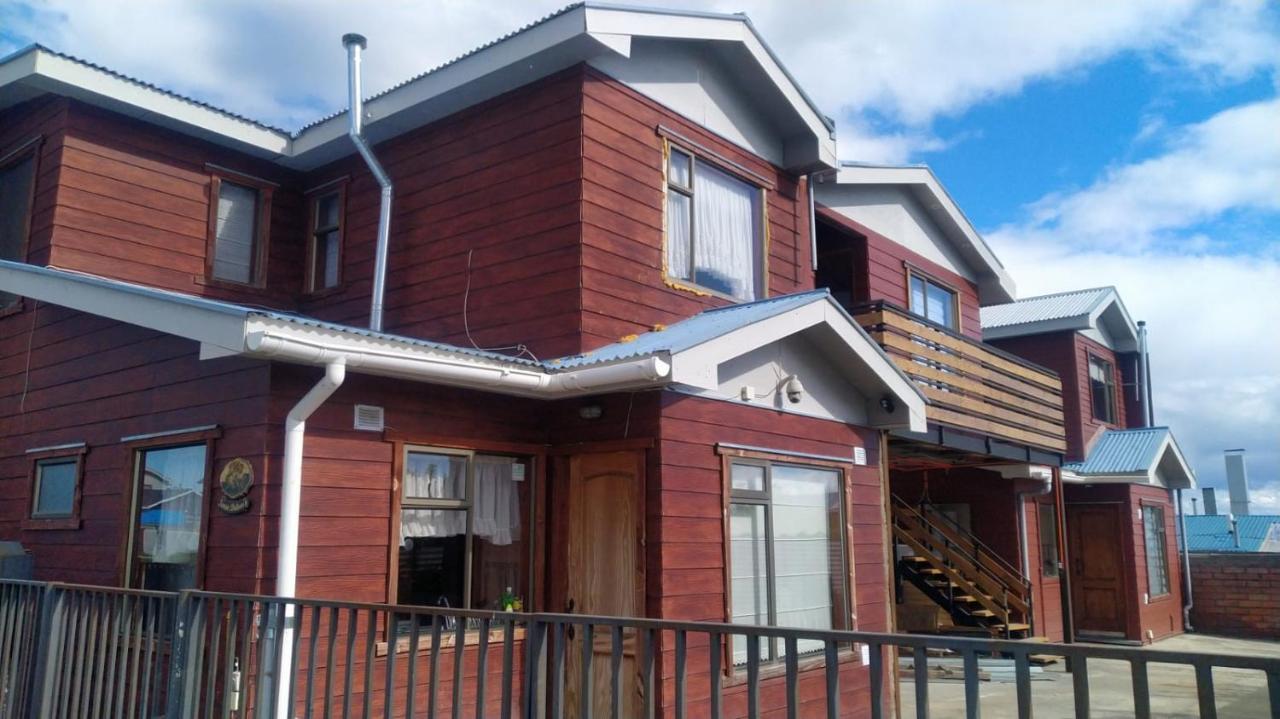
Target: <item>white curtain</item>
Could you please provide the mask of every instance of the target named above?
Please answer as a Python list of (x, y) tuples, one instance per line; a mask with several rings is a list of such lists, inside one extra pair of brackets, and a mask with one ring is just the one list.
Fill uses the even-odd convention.
[(514, 478), (516, 461), (510, 458), (478, 456), (475, 461), (476, 485), (473, 532), (477, 536), (485, 539), (492, 544), (502, 546), (509, 545), (518, 540), (520, 532), (520, 513), (518, 487)]
[[(494, 545), (504, 546), (519, 541), (521, 524), (516, 460), (511, 458), (478, 456), (475, 460), (475, 484), (471, 505), (473, 535)], [(461, 458), (447, 458), (437, 455), (411, 455), (405, 477), (405, 497), (441, 497), (462, 498), (466, 478), (466, 462)], [(467, 528), (467, 509), (448, 509), (403, 508), (401, 512), (400, 540), (417, 537), (444, 537), (465, 535)]]
[[(775, 465), (772, 477), (772, 492), (776, 617), (779, 626), (813, 629), (832, 629), (833, 608), (832, 584), (842, 567), (840, 538), (831, 536), (833, 512), (838, 516), (838, 475), (832, 471)], [(821, 642), (800, 639), (796, 648), (802, 653), (818, 650), (823, 646)]]
[(690, 228), (691, 216), (691, 202), (688, 196), (669, 189), (667, 197), (667, 270), (672, 277), (691, 280), (690, 254), (691, 234)]
[(754, 300), (757, 296), (757, 268), (762, 267), (761, 246), (759, 238), (759, 190), (705, 163), (695, 165), (695, 192), (694, 223), (697, 231), (694, 245), (694, 281), (705, 287), (723, 292), (741, 300)]
[(218, 202), (214, 259), (214, 277), (246, 283), (252, 280), (251, 272), (254, 248), (258, 192), (251, 188), (224, 181), (220, 185)]

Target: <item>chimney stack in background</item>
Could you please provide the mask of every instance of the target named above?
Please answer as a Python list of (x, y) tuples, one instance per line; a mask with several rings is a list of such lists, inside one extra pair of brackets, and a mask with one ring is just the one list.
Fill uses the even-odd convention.
[(1249, 492), (1244, 449), (1231, 449), (1224, 452), (1231, 513), (1237, 516), (1249, 516)]
[(1204, 503), (1204, 515), (1211, 516), (1217, 515), (1217, 511), (1215, 489), (1206, 486), (1202, 491)]

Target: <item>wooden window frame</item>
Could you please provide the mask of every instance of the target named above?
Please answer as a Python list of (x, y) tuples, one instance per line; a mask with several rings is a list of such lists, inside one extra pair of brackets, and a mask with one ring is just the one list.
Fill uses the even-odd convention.
[[(345, 176), (328, 182), (307, 191), (304, 197), (308, 213), (305, 260), (304, 285), (304, 294), (312, 299), (338, 293), (344, 288), (345, 278), (343, 263), (345, 256), (347, 187), (350, 178)], [(317, 234), (320, 230), (317, 217), (319, 200), (331, 195), (337, 195), (338, 211), (338, 222), (335, 227), (324, 229), (325, 232), (336, 230), (338, 234), (337, 280), (333, 287), (316, 287)]]
[[(38, 135), (21, 141), (7, 149), (0, 151), (0, 172), (30, 156), (32, 160), (32, 176), (23, 221), (21, 246), (19, 252), (21, 262), (28, 262), (30, 255), (30, 242), (34, 205), (40, 174), (41, 149), (43, 144), (43, 135)], [(0, 318), (13, 314), (21, 313), (25, 306), (24, 298), (18, 296), (13, 302), (0, 308)]]
[[(904, 306), (909, 314), (916, 318), (957, 333), (962, 332), (963, 324), (961, 314), (960, 289), (954, 284), (941, 279), (935, 275), (909, 262), (903, 262), (906, 281)], [(917, 278), (924, 282), (926, 291), (925, 300), (927, 305), (927, 295), (928, 285), (932, 284), (948, 292), (951, 296), (951, 307), (954, 326), (943, 324), (915, 311), (912, 307), (912, 300), (911, 284), (913, 278)]]
[[(1139, 504), (1139, 511), (1143, 533), (1144, 567), (1146, 578), (1148, 604), (1171, 597), (1173, 592), (1173, 584), (1168, 557), (1168, 539), (1166, 530), (1165, 515), (1166, 506), (1160, 503), (1141, 500)], [(1158, 593), (1152, 592), (1149, 551), (1147, 545), (1146, 538), (1147, 510), (1159, 511), (1158, 536), (1161, 550), (1160, 561), (1164, 567), (1165, 591)]]
[[(1035, 501), (1036, 511), (1037, 533), (1040, 558), (1040, 575), (1042, 579), (1051, 579), (1057, 581), (1061, 580), (1062, 568), (1062, 562), (1057, 535), (1060, 531), (1056, 507), (1053, 502), (1043, 502)], [(1046, 542), (1042, 533), (1043, 525), (1042, 513), (1048, 511), (1053, 521), (1055, 535), (1051, 541), (1056, 556), (1053, 574), (1046, 573), (1043, 552)]]
[[(88, 448), (85, 443), (33, 450), (27, 453), (30, 466), (28, 475), (29, 499), (26, 519), (21, 522), (21, 529), (34, 531), (43, 530), (76, 530), (82, 527), (81, 508), (85, 462)], [(62, 463), (71, 458), (75, 464), (74, 488), (71, 511), (66, 515), (36, 514), (41, 467), (47, 464)]]
[[(212, 165), (206, 165), (210, 180), (209, 188), (209, 207), (206, 242), (205, 271), (201, 284), (232, 289), (265, 289), (267, 280), (272, 199), (276, 184), (264, 179)], [(216, 252), (218, 211), (221, 185), (224, 181), (255, 190), (259, 194), (255, 212), (254, 243), (250, 282), (244, 282), (216, 277), (214, 273)]]
[[(732, 624), (732, 596), (730, 511), (733, 503), (766, 504), (770, 501), (767, 493), (739, 489), (737, 497), (732, 487), (732, 471), (734, 464), (765, 466), (779, 464), (835, 470), (838, 474), (840, 486), (840, 514), (843, 578), (846, 583), (845, 604), (842, 614), (851, 630), (857, 630), (855, 569), (853, 561), (853, 535), (849, 506), (852, 496), (851, 470), (855, 466), (852, 461), (829, 459), (807, 454), (740, 448), (718, 444), (716, 450), (721, 458), (722, 492), (722, 530), (724, 574), (724, 622)], [(721, 665), (731, 685), (744, 682), (746, 666), (737, 667), (733, 664), (731, 642), (725, 640)], [(785, 662), (781, 657), (761, 660), (761, 678), (771, 677), (785, 672)], [(798, 666), (801, 671), (825, 665), (825, 656), (798, 657)], [(838, 650), (838, 663), (860, 662), (860, 656), (853, 646)], [(770, 611), (775, 610), (773, 580), (769, 578)], [(767, 561), (768, 571), (773, 574), (771, 552)], [(766, 541), (772, 545), (771, 519)]]
[[(1087, 351), (1086, 372), (1086, 378), (1089, 383), (1089, 389), (1090, 415), (1093, 421), (1109, 425), (1118, 426), (1118, 398), (1116, 370), (1116, 365), (1099, 354), (1092, 351)], [(1098, 363), (1106, 369), (1105, 374), (1107, 378), (1106, 385), (1109, 403), (1107, 419), (1099, 418), (1096, 411), (1097, 407), (1094, 397), (1091, 369), (1094, 362)]]
[[(403, 488), (404, 469), (409, 451), (469, 457), (467, 497), (461, 504), (458, 500), (418, 500), (408, 506), (415, 508), (463, 509), (468, 512), (467, 558), (465, 570), (464, 603), (470, 603), (473, 517), (472, 510), (474, 483), (474, 459), (477, 455), (510, 457), (527, 462), (526, 481), (530, 482), (528, 517), (521, 515), (529, 526), (528, 541), (529, 583), (523, 590), (526, 594), (524, 612), (536, 611), (534, 604), (540, 586), (538, 576), (543, 564), (538, 549), (541, 545), (543, 529), (537, 523), (539, 502), (542, 498), (546, 460), (546, 446), (515, 443), (479, 443), (446, 437), (413, 440), (388, 430), (383, 437), (393, 444), (391, 516), (388, 526), (387, 603), (396, 604), (398, 596), (399, 537), (401, 512), (404, 507)], [(396, 641), (396, 653), (408, 652), (408, 638), (395, 635), (391, 622), (387, 622), (381, 631), (382, 638), (377, 647), (379, 657), (387, 652), (391, 641)], [(430, 636), (425, 636), (418, 646), (419, 650), (430, 649)], [(473, 630), (468, 629), (466, 644), (473, 644)]]
[[(673, 289), (692, 293), (699, 296), (713, 296), (735, 303), (763, 300), (769, 298), (770, 230), (768, 205), (769, 193), (774, 187), (767, 179), (697, 143), (659, 125), (658, 132), (662, 142), (662, 272), (664, 284)], [(670, 251), (668, 226), (667, 197), (672, 191), (689, 197), (690, 215), (690, 257), (692, 262), (693, 248), (697, 235), (694, 205), (696, 193), (694, 178), (698, 162), (704, 163), (756, 189), (759, 193), (760, 210), (758, 218), (761, 248), (760, 287), (754, 300), (745, 300), (673, 275), (670, 268)], [(674, 185), (670, 177), (670, 160), (673, 149), (690, 157), (689, 186)]]
[(205, 444), (205, 458), (204, 495), (200, 529), (200, 546), (196, 553), (195, 590), (205, 586), (205, 563), (208, 546), (207, 533), (212, 503), (216, 442), (222, 435), (221, 428), (216, 426), (198, 428), (151, 434), (132, 439), (121, 439), (130, 457), (129, 468), (130, 486), (128, 490), (128, 514), (120, 564), (117, 568), (122, 587), (128, 588), (135, 578), (131, 576), (133, 561), (134, 538), (137, 532), (138, 506), (141, 482), (142, 456), (147, 451)]

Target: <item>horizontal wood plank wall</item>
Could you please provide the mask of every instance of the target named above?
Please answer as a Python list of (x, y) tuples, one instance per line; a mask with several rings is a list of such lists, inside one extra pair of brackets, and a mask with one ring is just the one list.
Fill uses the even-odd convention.
[[(649, 602), (651, 615), (669, 619), (725, 621), (725, 578), (722, 507), (722, 465), (714, 445), (724, 442), (849, 458), (855, 445), (867, 448), (868, 465), (850, 468), (853, 502), (846, 510), (854, 532), (850, 555), (854, 566), (857, 628), (866, 631), (888, 631), (888, 605), (884, 565), (885, 549), (879, 469), (879, 441), (876, 432), (834, 422), (664, 392), (658, 450), (661, 471), (656, 485), (649, 488), (653, 517), (649, 540), (657, 552), (651, 552)], [(863, 716), (868, 706), (868, 675), (865, 667), (850, 663), (841, 673), (842, 710), (849, 716)], [(689, 700), (691, 707), (706, 701), (709, 684), (704, 643), (701, 653), (692, 648), (689, 660)], [(825, 702), (823, 681), (810, 681), (801, 678), (801, 715), (820, 715)], [(784, 700), (781, 677), (765, 680), (761, 688), (762, 714), (779, 708)], [(726, 688), (725, 716), (745, 716), (745, 693)], [(663, 676), (674, 676), (674, 646), (664, 646)], [(667, 708), (673, 700), (673, 687), (667, 687), (662, 701)]]
[[(262, 477), (268, 471), (263, 443), (268, 377), (263, 363), (230, 359), (199, 361), (196, 343), (48, 305), (40, 305), (0, 320), (0, 539), (19, 541), (34, 554), (36, 579), (120, 585), (133, 474), (132, 450), (118, 441), (125, 436), (217, 424), (224, 429), (214, 445), (214, 473), (220, 471), (228, 459), (242, 456), (253, 465), (256, 477), (249, 513), (233, 516), (210, 510), (205, 570), (212, 590), (259, 592)], [(22, 529), (31, 504), (28, 449), (76, 442), (87, 443), (79, 529)]]
[(712, 133), (593, 68), (586, 73), (583, 98), (582, 275), (582, 328), (585, 350), (615, 342), (625, 335), (647, 331), (657, 324), (671, 324), (709, 307), (727, 304), (726, 300), (667, 286), (663, 274), (664, 179), (662, 141), (656, 130), (662, 124), (773, 182), (777, 187), (766, 194), (769, 224), (768, 289), (771, 296), (813, 289), (805, 182)]
[(44, 265), (48, 260), (67, 122), (68, 100), (46, 96), (11, 107), (0, 114), (0, 155), (4, 155), (36, 137), (40, 138), (39, 154), (36, 167), (36, 183), (28, 230), (27, 260)]
[(1062, 383), (1063, 411), (1067, 442), (1065, 461), (1083, 461), (1085, 444), (1097, 425), (1090, 422), (1086, 427), (1088, 393), (1087, 367), (1082, 369), (1074, 330), (1037, 335), (993, 340), (987, 342), (997, 348), (1028, 360), (1057, 373)]
[[(1175, 506), (1169, 490), (1152, 486), (1129, 484), (1130, 516), (1132, 522), (1137, 589), (1138, 610), (1135, 614), (1140, 618), (1139, 637), (1145, 644), (1183, 631), (1182, 596), (1182, 567), (1177, 540)], [(1150, 585), (1147, 572), (1147, 556), (1143, 521), (1140, 515), (1140, 508), (1145, 505), (1158, 506), (1163, 510), (1166, 562), (1170, 592), (1161, 596), (1150, 595)], [(1148, 630), (1154, 636), (1148, 640)], [(1143, 594), (1149, 595), (1145, 602)]]
[[(1074, 333), (1076, 363), (1079, 368), (1076, 377), (1080, 386), (1079, 390), (1083, 444), (1081, 448), (1082, 456), (1086, 454), (1092, 438), (1104, 428), (1124, 428), (1126, 424), (1122, 379), (1115, 352), (1105, 346), (1078, 333)], [(1093, 418), (1093, 405), (1089, 374), (1089, 355), (1096, 356), (1111, 364), (1116, 394), (1115, 421), (1111, 423), (1100, 422)], [(1065, 375), (1062, 382), (1066, 385), (1070, 381)]]
[(973, 339), (982, 340), (977, 284), (914, 252), (890, 238), (880, 234), (853, 220), (828, 208), (818, 206), (817, 211), (826, 226), (839, 229), (856, 241), (865, 243), (866, 278), (855, 278), (855, 286), (866, 301), (885, 300), (904, 308), (910, 307), (909, 289), (907, 285), (908, 265), (913, 266), (957, 290), (960, 309), (960, 332)]
[[(301, 284), (301, 236), (305, 218), (295, 176), (271, 164), (133, 119), (71, 100), (54, 218), (52, 265), (157, 287), (236, 302), (292, 309)], [(206, 247), (211, 198), (209, 162), (281, 184), (272, 194), (268, 248), (266, 289), (240, 288), (204, 284)]]
[[(396, 184), (386, 294), (385, 327), (397, 333), (468, 345), (467, 324), (476, 343), (489, 348), (525, 344), (542, 358), (571, 354), (579, 350), (581, 146), (581, 67), (527, 85), (376, 146), (375, 152)], [(367, 323), (380, 190), (362, 161), (355, 155), (309, 174), (304, 184), (312, 187), (345, 175), (352, 179), (346, 190), (347, 215), (342, 289), (338, 292), (303, 303), (303, 310), (327, 319), (359, 325)], [(467, 293), (467, 263), (470, 261), (470, 289)]]

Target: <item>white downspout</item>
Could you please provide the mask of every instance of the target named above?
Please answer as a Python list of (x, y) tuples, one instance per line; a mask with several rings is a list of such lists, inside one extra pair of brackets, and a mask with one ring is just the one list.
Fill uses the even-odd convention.
[[(293, 598), (296, 590), (298, 541), (302, 483), (302, 468), (306, 421), (344, 382), (346, 371), (345, 359), (339, 357), (326, 366), (324, 375), (298, 402), (289, 412), (285, 421), (285, 431), (278, 541), (276, 596)], [(292, 713), (287, 686), (292, 670), (292, 641), (294, 617), (293, 606), (289, 605), (285, 609), (284, 628), (277, 644), (281, 657), (277, 686), (277, 719), (288, 719)]]

